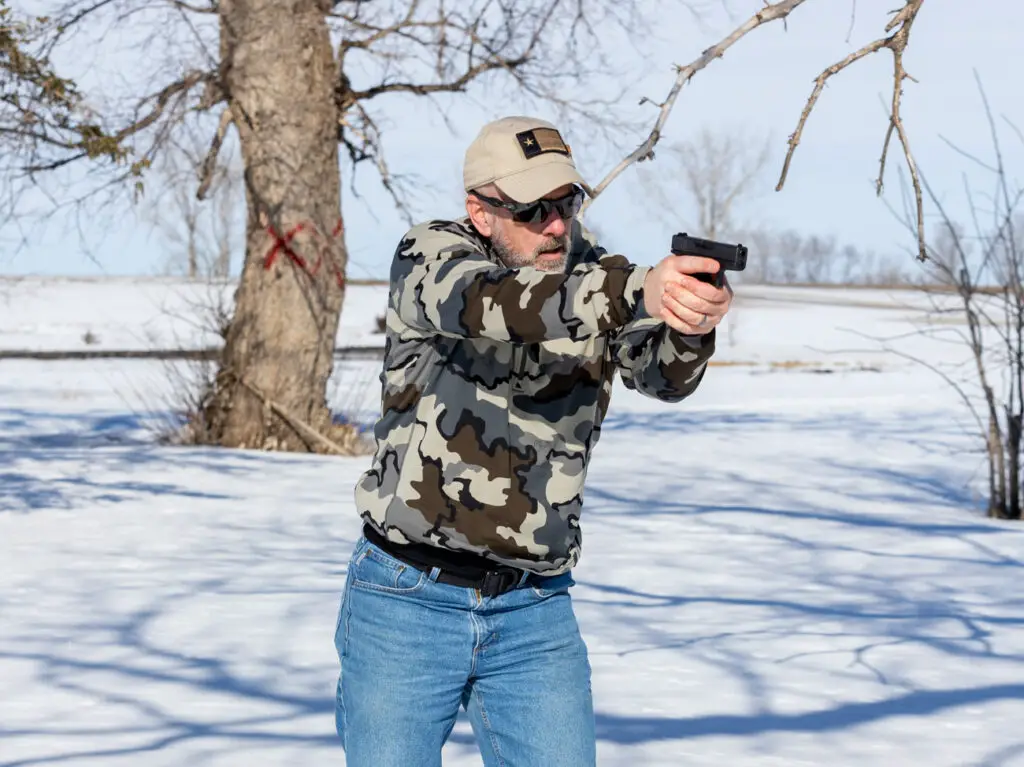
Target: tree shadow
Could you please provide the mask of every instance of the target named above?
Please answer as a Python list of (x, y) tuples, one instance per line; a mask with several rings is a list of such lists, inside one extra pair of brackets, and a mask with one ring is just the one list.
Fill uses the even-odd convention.
[[(656, 412), (624, 415), (613, 422), (607, 440), (646, 439), (645, 432), (691, 434), (727, 457), (733, 444), (770, 426), (798, 446), (805, 435), (836, 432), (838, 441), (864, 442), (856, 460), (848, 455), (789, 453), (773, 446), (741, 451), (742, 469), (729, 459), (717, 465), (705, 454), (693, 470), (678, 456), (653, 452), (628, 474), (613, 465), (606, 475), (599, 467), (589, 475), (582, 526), (611, 525), (615, 535), (596, 556), (635, 545), (637, 572), (594, 562), (595, 553), (585, 548), (573, 596), (585, 632), (599, 649), (594, 654), (599, 667), (629, 677), (632, 668), (653, 664), (673, 669), (672, 676), (695, 679), (693, 691), (724, 684), (743, 698), (748, 714), (703, 714), (689, 702), (689, 716), (631, 716), (630, 704), (596, 706), (599, 738), (621, 746), (714, 736), (745, 738), (756, 751), (762, 737), (783, 733), (837, 732), (900, 717), (954, 716), (957, 709), (1024, 699), (1024, 650), (1016, 639), (1024, 629), (1024, 594), (1018, 587), (991, 589), (992, 583), (1018, 584), (1024, 577), (1024, 527), (984, 518), (980, 502), (970, 493), (968, 473), (949, 470), (959, 431), (928, 430), (924, 439), (920, 421), (901, 417), (824, 416)], [(793, 673), (818, 675), (824, 692), (804, 691), (799, 713), (780, 712), (778, 691)], [(902, 663), (909, 656), (951, 669), (947, 684), (934, 685), (921, 661)], [(909, 449), (895, 466), (874, 446), (895, 441)], [(1018, 751), (1004, 749), (989, 759), (993, 764), (1013, 758)], [(731, 439), (702, 441), (706, 436), (732, 431)]]
[[(665, 476), (642, 466), (629, 484), (620, 473), (590, 476), (584, 521), (621, 546), (621, 527), (671, 524), (681, 543), (666, 562), (638, 551), (642, 573), (603, 566), (579, 575), (573, 596), (589, 639), (607, 640), (610, 660), (627, 672), (656, 652), (686, 670), (709, 667), (742, 687), (744, 713), (710, 713), (699, 705), (690, 714), (634, 715), (597, 698), (597, 734), (604, 743), (627, 746), (720, 736), (755, 742), (774, 733), (842, 733), (872, 723), (947, 714), (963, 708), (1024, 699), (1024, 653), (1012, 639), (1024, 629), (1024, 598), (1018, 588), (981, 594), (974, 579), (1015, 585), (1024, 577), (1019, 528), (982, 519), (969, 506), (960, 481), (934, 464), (896, 468), (829, 457), (801, 484), (744, 475), (732, 466), (706, 472), (698, 479), (719, 490), (694, 495), (688, 476)], [(72, 545), (55, 540), (50, 555), (60, 563), (37, 588), (60, 595), (78, 609), (17, 608), (14, 592), (4, 595), (6, 626), (0, 626), (0, 664), (30, 671), (33, 690), (94, 703), (105, 716), (94, 722), (83, 705), (69, 719), (42, 713), (26, 726), (0, 721), (0, 741), (12, 748), (4, 767), (74, 763), (85, 758), (142, 762), (160, 750), (204, 748), (246, 764), (252, 749), (286, 747), (303, 751), (302, 764), (342, 758), (332, 719), (336, 659), (330, 646), (341, 585), (357, 522), (340, 535), (331, 508), (322, 515), (284, 516), (270, 524), (238, 514), (189, 518), (203, 527), (189, 545), (143, 552), (139, 571), (75, 570)], [(160, 447), (132, 438), (137, 422), (88, 414), (59, 418), (8, 409), (0, 412), (7, 427), (0, 439), (0, 511), (10, 496), (33, 508), (85, 508), (107, 495), (122, 500), (169, 495), (223, 502), (225, 512), (243, 498), (200, 491), (180, 469), (214, 470), (245, 478), (263, 476), (272, 465), (308, 464), (314, 458)], [(800, 668), (825, 683), (854, 679), (871, 685), (870, 694), (822, 691), (798, 712), (779, 711), (772, 694), (781, 676), (811, 659), (828, 670)], [(902, 672), (884, 654), (895, 648), (928, 653), (937, 662), (1000, 668), (998, 683), (956, 671), (956, 679), (935, 687)], [(688, 580), (687, 563), (697, 546), (692, 533), (724, 567), (743, 567), (757, 588), (743, 584), (729, 591)], [(124, 479), (130, 469), (151, 464), (178, 481), (150, 483)], [(1021, 753), (1018, 746), (993, 751), (983, 763), (997, 767)], [(37, 480), (36, 468), (59, 460), (63, 479)], [(797, 419), (791, 429), (828, 430), (828, 419)], [(475, 749), (475, 739), (462, 728), (449, 741), (458, 748)], [(877, 563), (896, 564), (915, 577), (895, 578)], [(756, 544), (731, 561), (736, 536)], [(57, 427), (33, 434), (36, 415)], [(836, 478), (869, 478), (864, 483), (837, 485)], [(759, 426), (756, 414), (742, 425)]]
[[(48, 715), (46, 706), (24, 726), (0, 721), (0, 766), (76, 764), (83, 759), (145, 764), (150, 755), (179, 747), (184, 756), (201, 747), (210, 753), (238, 755), (236, 763), (247, 763), (257, 749), (286, 747), (323, 755), (298, 763), (316, 763), (328, 755), (341, 760), (340, 745), (333, 726), (336, 671), (325, 664), (322, 652), (313, 663), (296, 644), (329, 649), (347, 558), (354, 541), (320, 520), (294, 529), (284, 522), (261, 529), (258, 541), (244, 525), (223, 525), (214, 518), (196, 547), (164, 548), (163, 558), (147, 551), (144, 566), (119, 578), (115, 571), (54, 571), (46, 585), (82, 607), (72, 611), (17, 610), (13, 600), (7, 600), (3, 611), (12, 621), (0, 633), (0, 667), (31, 669), (29, 688), (44, 692), (47, 699), (79, 701), (71, 717)], [(75, 551), (66, 546), (50, 554), (73, 562)]]
[(103, 503), (118, 503), (137, 499), (141, 495), (227, 500), (232, 497), (225, 494), (194, 490), (171, 483), (163, 483), (120, 481), (99, 481), (83, 476), (67, 478), (45, 479), (30, 475), (10, 472), (0, 472), (0, 485), (3, 489), (0, 499), (0, 513), (7, 511), (24, 512), (58, 509), (68, 510), (88, 504)]
[(1024, 683), (943, 689), (919, 690), (894, 696), (882, 701), (842, 703), (831, 708), (796, 714), (759, 713), (751, 715), (714, 715), (682, 718), (634, 717), (597, 713), (596, 724), (599, 738), (618, 744), (630, 745), (670, 739), (688, 739), (717, 736), (750, 736), (787, 732), (804, 733), (843, 730), (891, 718), (932, 715), (950, 709), (996, 701), (1024, 699)]
[(1017, 763), (1016, 758), (1024, 755), (1024, 743), (1017, 743), (1012, 745), (996, 749), (994, 752), (981, 758), (977, 763), (977, 767), (1004, 767), (1014, 759), (1013, 763)]
[(119, 503), (147, 496), (189, 499), (232, 500), (234, 496), (171, 482), (145, 482), (122, 479), (139, 469), (158, 468), (161, 474), (181, 476), (180, 470), (215, 468), (220, 474), (237, 476), (262, 475), (269, 461), (284, 471), (288, 466), (307, 465), (311, 457), (202, 447), (161, 445), (155, 440), (151, 422), (164, 416), (101, 412), (52, 413), (19, 408), (0, 408), (0, 513), (84, 508), (97, 503)]
[(927, 435), (923, 435), (918, 422), (899, 413), (868, 414), (842, 410), (826, 415), (820, 413), (806, 414), (798, 412), (773, 412), (705, 409), (691, 410), (657, 406), (648, 411), (615, 410), (614, 405), (602, 425), (604, 431), (615, 431), (624, 434), (635, 432), (646, 434), (670, 433), (674, 434), (727, 432), (736, 433), (738, 429), (769, 427), (793, 433), (833, 432), (837, 430), (868, 434), (872, 431), (883, 431), (891, 437), (912, 443), (928, 443), (944, 436), (959, 436), (963, 431), (950, 419), (940, 426), (930, 425)]

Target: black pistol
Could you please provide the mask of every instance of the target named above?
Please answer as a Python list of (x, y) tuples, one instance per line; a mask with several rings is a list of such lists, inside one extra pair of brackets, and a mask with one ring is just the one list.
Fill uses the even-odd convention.
[(678, 233), (673, 236), (671, 246), (671, 252), (676, 255), (694, 255), (712, 258), (719, 262), (720, 268), (716, 276), (706, 272), (693, 275), (701, 280), (717, 287), (721, 287), (725, 270), (741, 271), (745, 269), (747, 257), (747, 247), (741, 244), (730, 244), (691, 237), (685, 233)]

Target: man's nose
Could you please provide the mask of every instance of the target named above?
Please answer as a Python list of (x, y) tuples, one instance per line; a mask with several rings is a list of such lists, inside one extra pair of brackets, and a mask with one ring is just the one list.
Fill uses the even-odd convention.
[(556, 210), (552, 210), (549, 214), (543, 225), (542, 234), (552, 237), (560, 237), (565, 234), (567, 227), (567, 223), (559, 214)]

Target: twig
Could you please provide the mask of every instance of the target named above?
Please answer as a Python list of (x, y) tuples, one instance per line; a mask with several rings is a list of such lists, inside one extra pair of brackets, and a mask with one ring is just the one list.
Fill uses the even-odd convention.
[[(983, 436), (985, 432), (985, 427), (980, 415), (963, 386), (948, 373), (933, 363), (911, 354), (894, 348), (882, 339), (850, 329), (851, 334), (857, 335), (865, 339), (877, 342), (881, 341), (884, 352), (903, 358), (910, 362), (918, 364), (937, 374), (950, 386), (964, 403), (968, 412), (974, 419)], [(834, 350), (838, 353), (857, 350)]]
[(138, 133), (151, 125), (159, 119), (167, 105), (173, 97), (186, 95), (194, 86), (211, 78), (211, 73), (202, 71), (193, 71), (181, 79), (165, 87), (155, 94), (149, 96), (142, 100), (140, 105), (153, 101), (154, 105), (150, 112), (130, 125), (123, 128), (112, 136), (118, 142)]
[(199, 175), (199, 186), (196, 193), (197, 199), (204, 201), (211, 185), (218, 156), (228, 127), (233, 121), (231, 110), (230, 106), (225, 108), (221, 114), (217, 128), (209, 150), (202, 163)]
[[(354, 134), (362, 143), (362, 147), (357, 147), (342, 132), (341, 139), (348, 150), (353, 165), (368, 159), (372, 159), (377, 169), (382, 185), (391, 196), (397, 210), (410, 226), (413, 224), (412, 212), (402, 189), (398, 188), (398, 180), (392, 174), (387, 163), (381, 143), (379, 129), (369, 114), (357, 101), (354, 106), (362, 125), (357, 125), (344, 114), (339, 120), (340, 126)], [(355, 178), (353, 173), (353, 194), (356, 194), (354, 186)]]
[[(110, 145), (117, 148), (122, 142), (147, 128), (159, 120), (173, 98), (184, 98), (192, 88), (211, 77), (208, 72), (191, 72), (183, 78), (165, 87), (158, 92), (147, 96), (139, 102), (139, 107), (154, 101), (153, 107), (147, 114), (109, 136)], [(46, 137), (45, 132), (23, 131), (9, 131), (30, 138), (70, 149), (81, 149), (76, 153), (45, 164), (28, 165), (22, 169), (29, 173), (55, 170), (91, 154), (90, 140), (84, 137), (77, 142), (58, 143)]]
[(593, 188), (587, 188), (588, 198), (583, 204), (580, 214), (584, 212), (598, 195), (606, 189), (608, 185), (631, 165), (652, 158), (654, 147), (660, 139), (662, 130), (684, 85), (698, 72), (705, 68), (713, 60), (721, 57), (734, 43), (759, 26), (772, 21), (785, 18), (806, 0), (784, 0), (774, 4), (768, 5), (753, 15), (721, 41), (705, 50), (697, 59), (685, 66), (676, 68), (677, 74), (676, 79), (665, 100), (659, 105), (660, 109), (658, 117), (650, 133), (644, 142), (621, 161)]
[[(513, 4), (499, 4), (499, 12), (509, 30), (515, 30), (515, 34), (494, 33), (493, 39), (482, 37), (481, 30), (488, 15), (489, 0), (477, 16), (467, 21), (462, 14), (448, 10), (443, 2), (434, 6), (418, 0), (406, 0), (406, 7), (393, 22), (376, 22), (362, 18), (362, 2), (349, 12), (334, 11), (328, 15), (344, 20), (349, 27), (337, 49), (338, 78), (335, 87), (335, 99), (338, 109), (339, 140), (347, 150), (353, 166), (366, 160), (373, 160), (384, 188), (389, 193), (402, 217), (411, 225), (413, 220), (409, 195), (400, 178), (393, 174), (387, 164), (378, 126), (368, 111), (366, 102), (383, 94), (408, 94), (430, 97), (440, 94), (464, 92), (473, 83), (489, 72), (505, 72), (527, 92), (535, 94), (523, 69), (534, 63), (536, 54), (543, 51), (543, 36), (562, 0), (545, 0), (544, 7), (535, 17), (530, 13), (531, 29), (517, 28)], [(436, 78), (434, 82), (394, 79), (387, 73), (377, 83), (360, 90), (354, 90), (346, 70), (346, 56), (350, 50), (363, 50), (387, 61), (396, 59), (386, 44), (396, 37), (410, 47), (434, 49)], [(437, 18), (416, 18), (423, 6)], [(465, 56), (465, 63), (456, 67), (455, 58)], [(445, 62), (448, 55), (453, 59), (450, 66)], [(353, 172), (352, 181), (355, 197), (355, 176)]]
[(243, 378), (238, 378), (239, 382), (248, 389), (270, 409), (289, 424), (294, 430), (324, 447), (333, 453), (344, 456), (350, 454), (339, 445), (321, 434), (300, 418), (269, 398), (254, 385)]
[(218, 11), (217, 3), (212, 1), (208, 7), (201, 7), (185, 1), (183, 0), (171, 0), (172, 5), (184, 11), (202, 14), (216, 14)]
[(900, 113), (903, 80), (912, 79), (906, 72), (903, 65), (903, 57), (909, 37), (910, 29), (922, 5), (924, 0), (906, 0), (905, 5), (884, 28), (887, 33), (897, 29), (893, 34), (869, 43), (821, 72), (816, 79), (812, 92), (801, 114), (796, 129), (789, 139), (789, 146), (777, 186), (775, 191), (780, 191), (785, 183), (793, 155), (799, 142), (805, 125), (828, 79), (860, 59), (883, 48), (887, 48), (893, 53), (894, 67), (894, 82), (889, 125), (887, 130), (879, 163), (879, 173), (876, 183), (876, 192), (881, 196), (887, 153), (893, 131), (899, 137), (911, 176), (915, 196), (917, 215), (918, 260), (927, 261), (927, 251), (925, 239), (922, 186)]
[(877, 185), (877, 194), (881, 195), (883, 187), (883, 178), (885, 159), (890, 139), (894, 128), (900, 140), (912, 179), (917, 207), (919, 260), (923, 261), (927, 259), (927, 251), (925, 237), (922, 188), (919, 175), (902, 121), (900, 111), (903, 81), (909, 77), (903, 66), (903, 56), (909, 36), (910, 28), (924, 0), (908, 0), (907, 5), (886, 27), (887, 33), (899, 24), (899, 28), (891, 38), (892, 42), (888, 46), (893, 53), (894, 71), (894, 84), (890, 125), (887, 131), (880, 163), (880, 169)]
[[(533, 31), (524, 50), (515, 56), (504, 56), (480, 37), (476, 29), (480, 20), (465, 26), (454, 23), (441, 7), (439, 19), (431, 21), (414, 21), (413, 17), (420, 0), (412, 0), (405, 19), (389, 27), (376, 27), (366, 24), (357, 25), (375, 32), (370, 37), (360, 40), (349, 39), (342, 42), (339, 52), (339, 60), (344, 60), (345, 53), (350, 49), (359, 48), (368, 50), (372, 44), (391, 34), (402, 36), (407, 28), (421, 27), (438, 30), (439, 34), (446, 35), (449, 29), (461, 32), (469, 41), (471, 46), (466, 68), (460, 75), (445, 81), (432, 83), (384, 82), (360, 91), (351, 90), (351, 98), (356, 101), (363, 101), (385, 93), (403, 92), (424, 95), (446, 92), (463, 92), (470, 83), (487, 72), (504, 69), (515, 78), (517, 69), (530, 62), (534, 51), (539, 45), (545, 28), (559, 5), (559, 0), (553, 0)], [(473, 65), (472, 47), (479, 47), (487, 54)], [(443, 67), (439, 65), (435, 68), (442, 74)], [(413, 38), (416, 42), (423, 44), (420, 40)]]
[(850, 54), (840, 61), (823, 70), (815, 80), (815, 85), (798, 121), (796, 129), (789, 139), (789, 148), (786, 155), (780, 177), (776, 187), (776, 191), (781, 191), (787, 177), (793, 155), (799, 142), (806, 123), (828, 79), (858, 60), (886, 46), (886, 39), (879, 39)]
[(1024, 144), (1024, 134), (1021, 130), (1017, 125), (1013, 123), (1004, 115), (1003, 118), (1011, 129), (1017, 136), (1020, 141)]

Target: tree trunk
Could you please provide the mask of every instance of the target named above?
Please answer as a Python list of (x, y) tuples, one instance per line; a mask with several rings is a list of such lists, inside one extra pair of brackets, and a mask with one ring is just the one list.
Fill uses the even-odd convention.
[(1008, 475), (1007, 500), (1008, 508), (1007, 513), (1008, 519), (1021, 520), (1020, 489), (1020, 472), (1019, 474), (1022, 435), (1020, 415), (1013, 412), (1011, 408), (1007, 408), (1008, 440), (1006, 463)]
[(985, 385), (985, 392), (989, 405), (989, 433), (987, 443), (989, 458), (990, 483), (988, 517), (1007, 519), (1006, 475), (1004, 461), (1004, 449), (1001, 431), (995, 409), (992, 390)]
[(336, 106), (333, 97), (336, 69), (326, 18), (327, 0), (220, 0), (222, 78), (240, 140), (244, 168), (247, 211), (245, 260), (214, 392), (205, 414), (208, 440), (227, 447), (310, 451), (316, 447), (272, 410), (268, 403), (322, 432), (330, 418), (326, 402), (326, 385), (332, 370), (334, 345), (343, 298), (346, 255), (342, 236)]
[(193, 216), (189, 216), (187, 223), (188, 228), (187, 241), (187, 277), (191, 282), (197, 279), (199, 270), (198, 265), (198, 252), (196, 226)]

